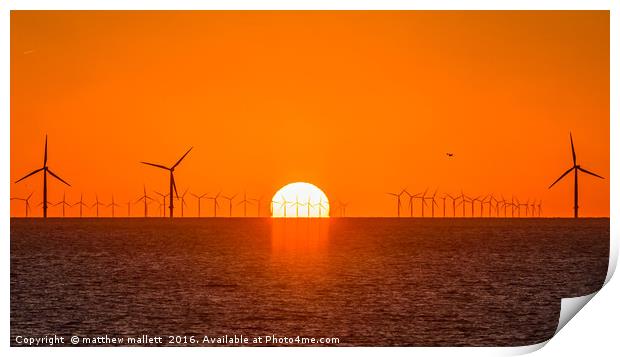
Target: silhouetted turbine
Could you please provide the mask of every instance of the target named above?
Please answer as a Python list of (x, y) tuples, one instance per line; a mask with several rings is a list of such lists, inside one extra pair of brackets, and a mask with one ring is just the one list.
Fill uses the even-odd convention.
[(99, 201), (98, 199), (98, 195), (96, 195), (96, 200), (94, 204), (90, 207), (96, 207), (96, 217), (99, 217), (99, 206), (105, 206), (105, 204), (104, 203)]
[(11, 198), (11, 200), (17, 200), (24, 201), (25, 203), (25, 217), (28, 217), (30, 206), (29, 201), (34, 192), (31, 192), (29, 196), (26, 198)]
[(80, 196), (80, 200), (73, 204), (72, 206), (79, 205), (79, 216), (82, 217), (83, 215), (83, 207), (87, 206), (83, 201), (83, 195), (81, 192)]
[(144, 201), (144, 217), (148, 217), (148, 200), (153, 201), (153, 200), (151, 197), (146, 194), (146, 189), (144, 184), (143, 189), (143, 195), (137, 199), (135, 203), (137, 203), (141, 201), (141, 200)]
[(163, 207), (163, 212), (162, 217), (165, 217), (166, 213), (165, 208), (166, 210), (166, 199), (168, 196), (168, 194), (163, 194), (157, 191), (154, 191), (156, 194), (161, 196), (163, 200), (163, 206), (159, 206), (161, 211), (161, 207)]
[(37, 173), (40, 171), (43, 171), (43, 197), (42, 201), (43, 209), (43, 217), (46, 218), (47, 216), (47, 209), (48, 205), (47, 196), (47, 173), (48, 173), (55, 178), (67, 185), (71, 187), (71, 185), (55, 174), (48, 168), (47, 163), (47, 134), (45, 138), (44, 158), (43, 167), (36, 170), (23, 177), (15, 182), (16, 183), (20, 182), (28, 177)]
[(346, 209), (349, 203), (350, 202), (340, 202), (340, 207), (342, 212), (342, 216), (345, 217), (346, 217)]
[(249, 200), (253, 201), (257, 203), (257, 216), (260, 217), (260, 213), (261, 211), (260, 209), (263, 196), (258, 197), (260, 198), (254, 199), (255, 198)]
[(62, 205), (62, 217), (65, 217), (65, 207), (67, 206), (71, 206), (66, 202), (65, 197), (66, 197), (64, 191), (63, 193), (63, 197), (62, 201), (56, 203), (54, 206)]
[(185, 197), (188, 191), (188, 187), (184, 192), (179, 198), (177, 194), (177, 199), (180, 199), (181, 203), (181, 217), (184, 217), (184, 207), (188, 205), (187, 204), (185, 200)]
[(243, 209), (244, 207), (243, 213), (244, 211), (244, 217), (247, 217), (247, 204), (253, 204), (247, 199), (247, 195), (245, 191), (244, 190), (243, 198), (244, 199), (236, 204), (239, 205), (243, 204)]
[(456, 217), (456, 199), (458, 199), (458, 197), (454, 197), (449, 194), (446, 195), (452, 200), (453, 213), (453, 217)]
[(431, 197), (427, 197), (426, 194), (428, 192), (428, 188), (426, 188), (424, 192), (419, 198), (421, 199), (421, 217), (424, 218), (424, 207), (427, 206), (426, 200), (430, 198)]
[(222, 195), (222, 198), (229, 200), (229, 217), (232, 217), (232, 209), (233, 205), (232, 203), (234, 199), (237, 195), (237, 193), (236, 193), (230, 197)]
[(169, 171), (170, 175), (169, 184), (169, 195), (170, 199), (169, 201), (170, 205), (169, 208), (170, 218), (173, 218), (174, 214), (174, 210), (173, 189), (178, 199), (179, 198), (174, 178), (174, 171), (175, 169), (192, 149), (191, 147), (173, 166), (169, 167), (164, 166), (159, 164), (155, 164), (146, 162), (141, 162), (141, 163), (152, 166), (160, 168)]
[(432, 218), (434, 218), (434, 211), (436, 205), (438, 208), (438, 205), (435, 198), (436, 197), (437, 189), (436, 189), (433, 194), (430, 198), (431, 200), (431, 204)]
[(571, 147), (572, 154), (573, 166), (564, 173), (555, 181), (549, 186), (549, 190), (552, 187), (565, 176), (574, 170), (574, 218), (578, 218), (578, 173), (579, 171), (599, 178), (604, 179), (604, 177), (589, 171), (583, 168), (577, 164), (576, 155), (575, 151), (572, 137), (572, 133), (569, 133), (570, 137)]
[(208, 194), (206, 193), (201, 195), (197, 195), (193, 193), (190, 194), (195, 197), (197, 199), (198, 203), (198, 217), (201, 217), (201, 199), (205, 197)]
[(121, 206), (114, 202), (114, 197), (112, 194), (112, 199), (111, 203), (106, 206), (112, 208), (112, 217), (115, 217), (115, 207), (119, 207)]
[(221, 193), (222, 192), (218, 192), (215, 196), (207, 197), (205, 198), (208, 199), (214, 200), (212, 201), (214, 202), (213, 205), (214, 213), (213, 217), (216, 217), (217, 215), (217, 209), (219, 206), (218, 199)]
[(385, 193), (392, 196), (397, 197), (397, 217), (400, 217), (401, 200), (401, 196), (406, 192), (406, 189), (404, 189), (399, 192), (401, 193)]

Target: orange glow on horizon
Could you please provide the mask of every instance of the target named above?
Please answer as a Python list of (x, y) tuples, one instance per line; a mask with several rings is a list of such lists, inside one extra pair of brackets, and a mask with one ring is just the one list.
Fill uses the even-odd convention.
[[(572, 131), (578, 162), (606, 179), (579, 175), (580, 215), (609, 217), (610, 187), (609, 40), (609, 11), (157, 11), (11, 11), (11, 134), (10, 153), (11, 197), (26, 197), (33, 192), (30, 215), (41, 216), (42, 180), (40, 173), (16, 184), (12, 183), (42, 165), (45, 134), (49, 136), (49, 168), (72, 185), (68, 187), (48, 176), (49, 201), (76, 203), (82, 194), (89, 207), (97, 197), (108, 206), (114, 194), (116, 215), (125, 217), (129, 201), (132, 216), (142, 216), (143, 185), (151, 197), (159, 198), (154, 192), (169, 193), (169, 175), (140, 161), (173, 165), (190, 146), (194, 148), (173, 173), (179, 193), (235, 196), (232, 215), (244, 216), (240, 199), (263, 199), (247, 205), (247, 216), (269, 216), (269, 200), (279, 188), (290, 182), (310, 182), (321, 188), (332, 203), (348, 201), (347, 216), (395, 216), (395, 199), (385, 194), (406, 188), (413, 194), (438, 190), (438, 201), (444, 194), (491, 195), (543, 200), (545, 216), (572, 217), (572, 177), (567, 177), (548, 190), (549, 185), (572, 165), (569, 136)], [(185, 216), (197, 216), (198, 200), (186, 194)], [(24, 201), (11, 201), (11, 216), (24, 216)], [(213, 200), (201, 200), (202, 216), (213, 216)], [(220, 198), (217, 216), (228, 216), (228, 201)], [(49, 208), (50, 216), (61, 216), (61, 205)], [(156, 216), (163, 209), (153, 202), (148, 211)], [(78, 206), (65, 208), (70, 216), (78, 215)], [(103, 216), (111, 216), (111, 207), (100, 207)], [(181, 214), (181, 202), (175, 201), (175, 217)], [(94, 208), (84, 208), (85, 215), (94, 216)]]

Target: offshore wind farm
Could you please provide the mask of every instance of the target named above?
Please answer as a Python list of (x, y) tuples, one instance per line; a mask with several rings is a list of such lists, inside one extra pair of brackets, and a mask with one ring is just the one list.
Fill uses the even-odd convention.
[[(412, 217), (429, 218), (521, 218), (544, 217), (542, 199), (529, 198), (522, 204), (514, 194), (507, 195), (512, 199), (509, 201), (505, 200), (503, 194), (498, 195), (502, 200), (497, 199), (495, 193), (481, 194), (474, 197), (466, 194), (461, 190), (460, 195), (447, 192), (439, 193), (442, 198), (438, 200), (438, 187), (434, 190), (432, 195), (428, 195), (428, 186), (424, 191), (414, 194), (410, 194), (407, 187), (395, 192), (385, 193), (394, 198), (396, 205), (393, 215), (400, 218)], [(157, 217), (166, 216), (166, 211), (170, 218), (174, 217), (174, 206), (177, 201), (182, 213), (175, 217), (185, 217), (185, 210), (188, 205), (185, 198), (188, 192), (198, 200), (197, 210), (192, 214), (188, 213), (188, 217), (202, 217), (200, 203), (203, 198), (213, 200), (212, 217), (217, 217), (218, 200), (228, 201), (228, 214), (219, 217), (263, 217), (274, 216), (274, 205), (282, 210), (282, 217), (309, 218), (313, 207), (318, 204), (322, 206), (319, 210), (324, 210), (329, 217), (329, 208), (325, 206), (330, 201), (325, 195), (325, 202), (312, 203), (312, 197), (303, 195), (300, 202), (299, 193), (295, 193), (295, 197), (289, 197), (290, 201), (281, 194), (273, 194), (271, 209), (265, 212), (261, 211), (259, 198), (249, 197), (244, 189), (243, 198), (237, 200), (238, 192), (229, 196), (221, 194), (221, 190), (214, 196), (208, 197), (209, 192), (198, 195), (186, 189), (179, 197), (174, 176), (174, 170), (190, 152), (191, 148), (170, 167), (146, 162), (141, 163), (169, 171), (169, 191), (166, 195), (156, 191), (151, 192), (160, 197), (159, 201), (147, 195), (146, 184), (143, 185), (143, 193), (134, 203), (130, 198), (127, 202), (127, 213), (124, 217), (132, 217), (130, 208), (134, 205), (143, 205), (144, 209), (142, 217)], [(60, 207), (55, 217), (83, 217), (83, 207), (94, 209), (94, 217), (123, 217), (115, 214), (115, 208), (120, 207), (114, 200), (114, 193), (109, 204), (101, 202), (96, 194), (91, 206), (84, 204), (82, 192), (79, 200), (71, 204), (66, 201), (66, 190), (64, 190), (60, 200), (51, 207)], [(568, 174), (574, 171), (574, 200), (573, 204), (574, 218), (578, 218), (579, 194), (577, 176), (579, 172), (601, 179), (605, 178), (576, 164), (576, 156), (572, 134), (569, 132), (573, 166), (563, 174), (548, 187), (550, 189)], [(16, 184), (41, 171), (44, 171), (42, 194), (44, 198), (48, 195), (46, 172), (66, 185), (70, 185), (47, 168), (48, 139), (46, 134), (44, 150), (44, 166), (17, 180)], [(334, 200), (335, 205), (341, 208), (331, 213), (331, 217), (344, 217), (349, 202), (345, 203), (339, 200)], [(33, 215), (29, 200), (35, 192), (31, 192), (27, 198), (11, 197), (12, 200), (25, 202), (24, 217)], [(158, 214), (149, 216), (148, 205), (158, 203)], [(248, 206), (257, 202), (257, 213), (248, 215)], [(41, 204), (43, 218), (48, 216), (47, 204)], [(299, 206), (305, 207), (306, 214), (299, 214)], [(110, 209), (100, 215), (99, 206)], [(234, 208), (242, 205), (243, 211), (234, 212)], [(67, 208), (78, 206), (77, 210), (67, 212)], [(430, 217), (424, 213), (426, 209), (431, 211)], [(446, 206), (446, 198), (452, 201)], [(414, 202), (419, 199), (417, 207)], [(42, 202), (50, 202), (43, 198)], [(320, 213), (318, 217), (325, 217)], [(439, 212), (435, 214), (436, 207)]]

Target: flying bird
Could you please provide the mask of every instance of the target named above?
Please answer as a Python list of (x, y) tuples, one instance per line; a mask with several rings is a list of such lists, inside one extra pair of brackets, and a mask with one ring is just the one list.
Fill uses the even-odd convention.
[(453, 153), (446, 153), (447, 156), (451, 158), (455, 156), (454, 155)]

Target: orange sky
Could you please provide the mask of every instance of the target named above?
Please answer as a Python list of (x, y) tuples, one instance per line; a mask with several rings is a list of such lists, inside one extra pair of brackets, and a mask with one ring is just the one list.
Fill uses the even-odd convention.
[[(49, 134), (49, 167), (73, 185), (65, 191), (73, 203), (82, 191), (90, 203), (96, 192), (106, 204), (114, 191), (117, 201), (136, 200), (145, 182), (148, 189), (167, 190), (167, 173), (138, 163), (142, 160), (170, 165), (192, 145), (194, 149), (176, 171), (178, 190), (231, 193), (246, 190), (250, 196), (269, 196), (286, 183), (305, 180), (322, 188), (331, 199), (350, 201), (348, 215), (393, 216), (396, 203), (384, 193), (407, 186), (412, 191), (435, 190), (474, 195), (494, 193), (542, 200), (546, 216), (572, 216), (572, 176), (549, 190), (548, 186), (571, 165), (569, 130), (573, 132), (579, 163), (590, 170), (609, 178), (609, 11), (483, 12), (414, 12), (410, 11), (282, 12), (154, 12), (12, 11), (11, 16), (11, 181), (41, 166), (45, 133)], [(609, 183), (583, 174), (580, 178), (580, 213), (584, 216), (609, 216)], [(11, 185), (11, 197), (23, 196), (34, 190), (33, 207), (41, 201), (41, 175)], [(64, 186), (51, 178), (48, 199), (55, 202), (61, 198)], [(12, 201), (11, 215), (23, 215), (23, 203)], [(192, 197), (188, 213), (195, 214), (196, 204)], [(49, 215), (58, 215), (61, 207), (52, 207)], [(453, 159), (446, 158), (447, 151), (456, 153)]]

